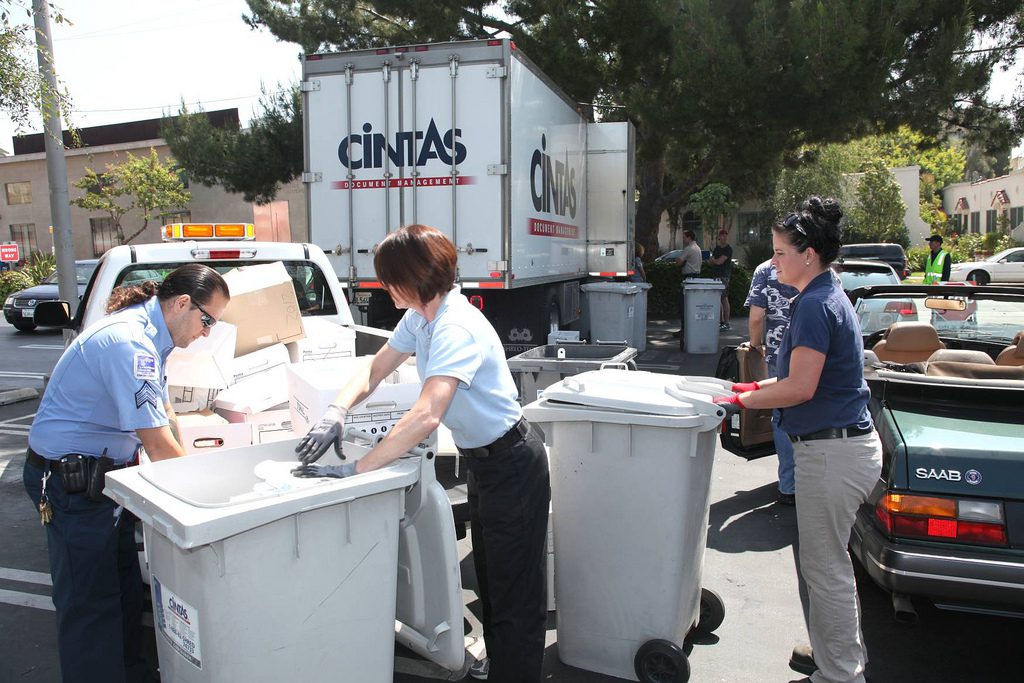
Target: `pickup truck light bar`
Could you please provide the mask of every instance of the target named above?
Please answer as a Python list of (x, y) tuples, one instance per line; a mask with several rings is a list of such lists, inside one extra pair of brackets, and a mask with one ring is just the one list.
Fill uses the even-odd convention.
[(198, 240), (208, 239), (227, 240), (255, 240), (255, 234), (254, 225), (250, 223), (176, 223), (163, 226), (161, 232), (163, 241)]
[(218, 249), (214, 250), (208, 249), (195, 249), (190, 252), (193, 258), (197, 260), (226, 260), (249, 259), (254, 258), (256, 254), (256, 249)]

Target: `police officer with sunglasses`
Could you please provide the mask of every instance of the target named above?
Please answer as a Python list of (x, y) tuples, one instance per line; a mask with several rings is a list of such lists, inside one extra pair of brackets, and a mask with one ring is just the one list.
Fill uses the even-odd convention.
[(134, 517), (102, 494), (105, 472), (136, 464), (140, 445), (154, 461), (185, 454), (172, 429), (174, 421), (166, 390), (165, 363), (174, 347), (185, 347), (208, 332), (224, 312), (230, 297), (227, 285), (219, 273), (201, 264), (188, 264), (171, 271), (159, 286), (154, 281), (114, 290), (106, 306), (109, 315), (83, 331), (64, 352), (54, 369), (29, 434), (29, 446), (23, 476), (27, 493), (38, 509), (47, 535), (62, 677), (64, 683), (132, 683), (156, 679), (143, 657), (141, 622), (144, 592), (134, 539)]

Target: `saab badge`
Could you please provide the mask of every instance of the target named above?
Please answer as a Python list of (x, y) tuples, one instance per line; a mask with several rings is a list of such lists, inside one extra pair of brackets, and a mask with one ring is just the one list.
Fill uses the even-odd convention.
[(974, 469), (970, 469), (965, 472), (964, 477), (965, 481), (969, 484), (974, 485), (980, 484), (982, 480), (982, 476), (980, 472)]

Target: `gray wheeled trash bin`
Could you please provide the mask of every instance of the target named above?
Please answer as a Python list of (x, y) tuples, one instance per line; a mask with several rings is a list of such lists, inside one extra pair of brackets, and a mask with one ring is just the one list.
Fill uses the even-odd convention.
[[(622, 342), (640, 351), (646, 349), (646, 302), (647, 290), (651, 286), (643, 287), (646, 283), (616, 282), (595, 282), (582, 285), (581, 289), (584, 293), (584, 305), (586, 322), (589, 326), (589, 338), (593, 341)], [(642, 314), (643, 321), (638, 320)]]
[(631, 370), (636, 370), (634, 359), (638, 350), (619, 344), (557, 344), (536, 347), (516, 356), (509, 358), (507, 362), (515, 380), (519, 391), (519, 400), (522, 405), (530, 403), (538, 398), (541, 391), (551, 385), (567, 377), (591, 370), (596, 370), (607, 364), (622, 365)]
[(404, 513), (405, 489), (417, 482), (419, 464), (406, 459), (376, 471), (343, 479), (296, 479), (290, 476), (296, 439), (140, 465), (107, 474), (105, 493), (142, 520), (149, 560), (154, 619), (162, 681), (178, 683), (200, 683), (228, 681), (267, 682), (331, 679), (388, 683), (393, 680), (399, 529)]
[(551, 467), (552, 507), (559, 658), (567, 664), (600, 673), (645, 682), (687, 680), (690, 667), (681, 647), (690, 629), (710, 633), (724, 620), (724, 607), (717, 595), (701, 586), (709, 507), (709, 490), (718, 429), (726, 412), (711, 399), (731, 393), (726, 382), (716, 379), (605, 369), (575, 375), (545, 389), (543, 398), (524, 407), (525, 416), (544, 430)]
[(719, 331), (721, 308), (721, 297), (725, 285), (718, 279), (692, 279), (684, 280), (684, 312), (686, 319), (683, 326), (686, 353), (707, 354), (719, 352)]

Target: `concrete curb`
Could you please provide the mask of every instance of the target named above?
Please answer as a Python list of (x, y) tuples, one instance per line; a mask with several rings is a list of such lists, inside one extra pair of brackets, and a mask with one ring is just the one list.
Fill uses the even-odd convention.
[(32, 388), (20, 388), (6, 391), (0, 391), (0, 406), (3, 406), (22, 401), (34, 399), (39, 397), (39, 390)]

